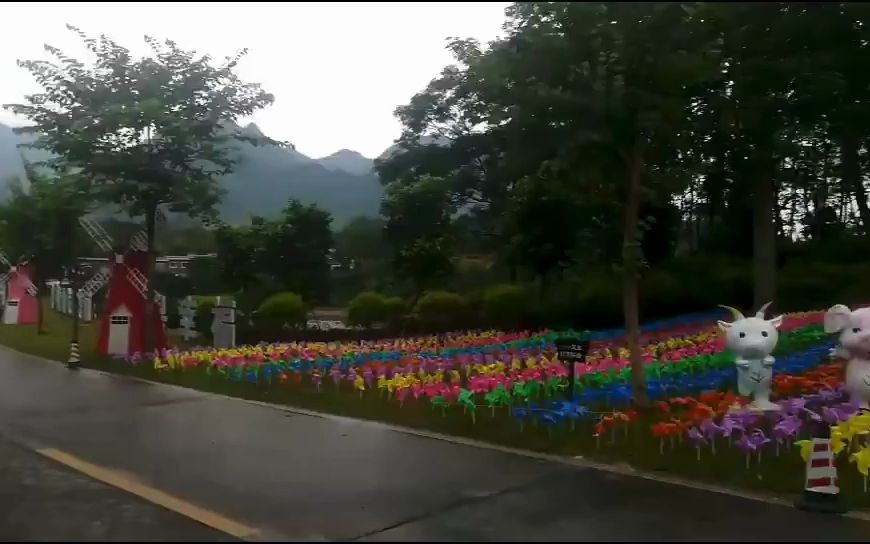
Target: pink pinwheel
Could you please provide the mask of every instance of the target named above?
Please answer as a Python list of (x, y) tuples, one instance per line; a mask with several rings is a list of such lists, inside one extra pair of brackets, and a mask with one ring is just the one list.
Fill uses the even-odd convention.
[(410, 388), (406, 387), (400, 387), (395, 392), (395, 398), (399, 403), (400, 407), (402, 406), (407, 397), (410, 392)]

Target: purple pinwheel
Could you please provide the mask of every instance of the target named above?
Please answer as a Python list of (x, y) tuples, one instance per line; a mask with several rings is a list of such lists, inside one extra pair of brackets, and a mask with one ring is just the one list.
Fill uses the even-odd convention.
[(784, 417), (773, 427), (772, 434), (776, 444), (776, 455), (778, 456), (780, 452), (780, 447), (785, 441), (794, 439), (800, 431), (803, 425), (802, 421), (797, 416), (789, 415)]
[(363, 378), (367, 386), (367, 387), (371, 388), (373, 384), (374, 380), (374, 375), (370, 367), (366, 367), (363, 371)]
[(704, 434), (700, 431), (698, 427), (691, 427), (687, 432), (687, 437), (689, 441), (693, 444), (696, 449), (698, 462), (700, 462), (701, 454), (701, 446), (706, 442), (706, 438)]
[(807, 402), (805, 398), (797, 397), (799, 398), (794, 398), (783, 400), (778, 403), (782, 410), (782, 412), (793, 415), (799, 413), (805, 407)]
[(754, 429), (750, 432), (742, 434), (744, 435), (736, 442), (738, 448), (745, 452), (746, 456), (746, 468), (748, 471), (750, 464), (750, 454), (757, 451), (759, 464), (761, 460), (761, 449), (763, 446), (771, 441), (760, 429)]
[(720, 427), (721, 429), (721, 436), (729, 438), (729, 444), (736, 430), (737, 431), (745, 432), (746, 426), (741, 423), (739, 419), (729, 416), (725, 416), (722, 420)]
[(338, 385), (339, 386), (342, 376), (339, 366), (335, 363), (330, 370), (329, 374), (337, 389)]

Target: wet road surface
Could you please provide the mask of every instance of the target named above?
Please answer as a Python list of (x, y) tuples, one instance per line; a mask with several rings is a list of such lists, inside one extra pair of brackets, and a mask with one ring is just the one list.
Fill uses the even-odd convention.
[[(255, 529), (262, 540), (483, 540), (791, 540), (864, 540), (870, 539), (870, 523), (803, 513), (791, 508), (561, 464), (410, 435), (369, 423), (321, 418), (162, 385), (144, 383), (90, 371), (68, 372), (63, 366), (0, 350), (0, 435), (31, 448), (54, 448), (98, 466), (131, 476), (143, 484)], [(51, 527), (26, 526), (47, 518), (72, 539), (114, 540), (140, 530), (142, 538), (214, 540), (228, 536), (122, 491), (95, 482), (40, 457), (34, 469), (14, 465), (6, 470), (14, 474), (62, 472), (69, 478), (65, 492), (77, 502), (77, 525), (65, 520), (62, 506), (41, 510), (39, 498), (21, 503), (12, 521), (0, 516), (0, 539), (41, 538)], [(51, 493), (49, 477), (34, 479), (29, 493)], [(85, 521), (112, 525), (112, 531), (91, 534)], [(119, 504), (115, 510), (96, 507), (102, 500)], [(149, 522), (164, 532), (148, 533)], [(0, 491), (5, 503), (16, 499)]]

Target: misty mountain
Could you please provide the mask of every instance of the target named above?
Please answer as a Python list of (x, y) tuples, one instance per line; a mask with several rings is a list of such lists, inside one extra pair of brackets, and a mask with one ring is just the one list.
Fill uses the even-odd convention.
[(372, 173), (373, 169), (373, 160), (367, 158), (355, 151), (343, 149), (325, 157), (316, 160), (319, 164), (332, 171), (342, 171), (357, 175), (367, 175)]
[[(379, 180), (371, 167), (372, 161), (353, 151), (343, 150), (319, 160), (312, 159), (292, 149), (263, 145), (257, 146), (238, 141), (233, 152), (237, 162), (234, 173), (219, 180), (220, 185), (226, 192), (223, 201), (218, 207), (221, 219), (232, 224), (245, 223), (251, 215), (273, 216), (281, 211), (289, 198), (295, 198), (306, 204), (314, 204), (332, 214), (335, 220), (333, 226), (340, 227), (356, 216), (378, 216), (382, 190)], [(15, 146), (23, 141), (10, 127), (0, 124), (0, 198), (5, 198), (8, 193), (8, 183), (11, 177), (24, 177), (19, 152), (29, 160), (42, 159), (32, 150), (20, 150)], [(257, 125), (251, 124), (242, 129), (252, 135), (261, 134)]]

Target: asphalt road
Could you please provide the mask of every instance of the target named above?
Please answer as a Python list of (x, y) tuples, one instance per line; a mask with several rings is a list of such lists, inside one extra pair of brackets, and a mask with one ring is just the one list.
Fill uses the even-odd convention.
[[(140, 540), (220, 540), (242, 535), (255, 540), (474, 541), (610, 540), (869, 540), (870, 523), (812, 514), (755, 501), (411, 435), (376, 424), (303, 415), (241, 401), (88, 371), (70, 372), (60, 365), (0, 350), (0, 469), (0, 504), (9, 515), (0, 516), (0, 539), (120, 540), (133, 535)], [(33, 451), (54, 451), (87, 467), (82, 474)]]

